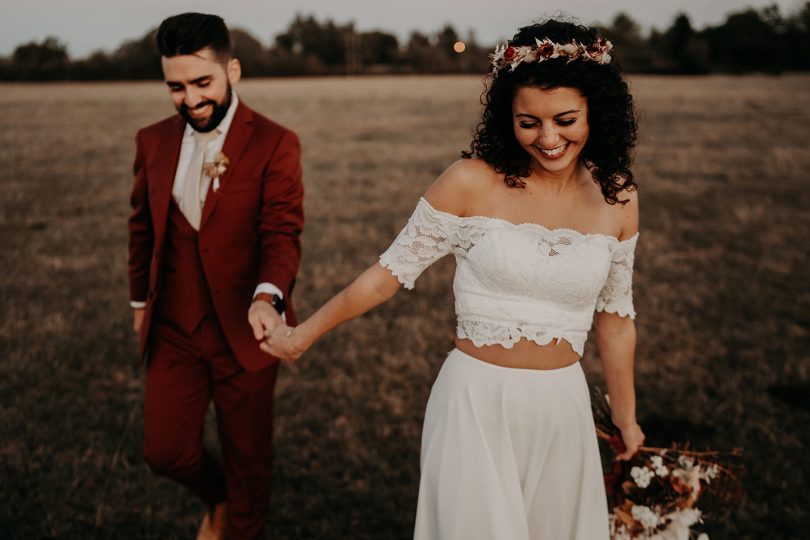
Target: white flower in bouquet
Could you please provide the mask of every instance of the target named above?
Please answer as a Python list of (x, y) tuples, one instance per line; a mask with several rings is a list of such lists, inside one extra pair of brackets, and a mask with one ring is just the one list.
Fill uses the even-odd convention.
[(684, 455), (682, 455), (678, 457), (678, 463), (680, 466), (685, 468), (689, 468), (693, 467), (695, 462), (694, 458)]
[(671, 514), (673, 521), (677, 520), (681, 523), (687, 527), (690, 527), (701, 520), (701, 511), (696, 508), (685, 508)]
[(689, 529), (678, 523), (676, 524), (672, 524), (665, 529), (651, 536), (647, 537), (650, 540), (689, 540)]
[(651, 536), (650, 540), (690, 540), (690, 527), (700, 520), (701, 512), (694, 508), (685, 508), (665, 515), (660, 521), (667, 522), (667, 526), (662, 530), (658, 531), (655, 535)]
[(622, 524), (615, 514), (611, 514), (609, 517), (609, 532), (611, 540), (632, 540), (632, 537), (625, 526)]
[(719, 467), (716, 463), (708, 466), (703, 469), (700, 475), (700, 479), (708, 483), (719, 475)]
[(633, 479), (637, 486), (641, 488), (645, 488), (649, 486), (650, 482), (654, 475), (653, 471), (652, 471), (646, 467), (636, 467), (631, 468), (631, 475)]
[(649, 530), (653, 529), (659, 525), (661, 518), (652, 510), (649, 507), (641, 505), (633, 505), (631, 512), (632, 517), (640, 523), (645, 529)]
[(683, 487), (687, 489), (689, 494), (687, 500), (688, 505), (692, 506), (701, 492), (700, 479), (701, 472), (699, 466), (686, 469), (677, 469), (672, 472), (672, 477)]
[(660, 477), (666, 477), (669, 472), (668, 468), (664, 465), (662, 456), (652, 456), (651, 461), (655, 474)]

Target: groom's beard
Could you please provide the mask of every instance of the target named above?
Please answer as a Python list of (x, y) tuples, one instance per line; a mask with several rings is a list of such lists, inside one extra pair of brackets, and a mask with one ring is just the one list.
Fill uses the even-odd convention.
[(231, 86), (228, 84), (224, 103), (219, 104), (212, 100), (205, 101), (198, 104), (195, 108), (202, 108), (208, 105), (212, 105), (213, 112), (210, 117), (206, 120), (195, 119), (190, 115), (188, 106), (183, 102), (177, 110), (185, 120), (196, 131), (205, 133), (216, 129), (226, 115), (231, 103)]

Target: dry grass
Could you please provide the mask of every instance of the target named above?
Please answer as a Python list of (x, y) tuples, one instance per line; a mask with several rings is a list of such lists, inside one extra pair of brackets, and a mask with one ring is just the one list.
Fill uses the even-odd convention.
[[(747, 505), (710, 529), (712, 538), (804, 538), (809, 527), (807, 486), (810, 481), (810, 297), (806, 275), (810, 260), (810, 148), (810, 77), (633, 78), (641, 118), (642, 136), (635, 169), (641, 188), (643, 234), (637, 255), (638, 371), (639, 415), (651, 443), (689, 439), (696, 447), (745, 448)], [(179, 488), (150, 474), (140, 457), (142, 378), (129, 325), (125, 270), (127, 200), (135, 129), (172, 112), (164, 91), (158, 84), (4, 85), (0, 94), (0, 262), (0, 538), (190, 538), (202, 507)], [(295, 367), (283, 370), (277, 394), (274, 498), (269, 519), (272, 538), (410, 538), (417, 489), (420, 425), (430, 385), (451, 343), (454, 324), (450, 286), (453, 264), (444, 260), (420, 278), (419, 287), (326, 337)], [(393, 78), (245, 81), (239, 95), (255, 108), (299, 132), (304, 145), (307, 222), (303, 265), (296, 295), (300, 313), (306, 315), (370, 263), (390, 243), (428, 183), (464, 149), (479, 111), (480, 80), (466, 77)], [(583, 360), (593, 383), (601, 379), (592, 347)]]

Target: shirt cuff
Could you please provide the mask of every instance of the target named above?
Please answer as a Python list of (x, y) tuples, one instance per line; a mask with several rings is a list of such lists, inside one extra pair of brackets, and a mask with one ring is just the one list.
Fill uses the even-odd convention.
[[(279, 296), (283, 301), (283, 294), (279, 288), (271, 283), (267, 282), (261, 282), (256, 288), (254, 295), (254, 299), (257, 294), (262, 293), (274, 294)], [(286, 313), (281, 313), (280, 315), (283, 322), (286, 323)]]
[(142, 301), (131, 301), (130, 304), (131, 308), (136, 309), (142, 309), (146, 307), (146, 302)]
[(278, 295), (283, 301), (284, 296), (281, 290), (276, 286), (268, 282), (264, 282), (259, 284), (256, 288), (253, 297), (260, 293), (265, 293)]

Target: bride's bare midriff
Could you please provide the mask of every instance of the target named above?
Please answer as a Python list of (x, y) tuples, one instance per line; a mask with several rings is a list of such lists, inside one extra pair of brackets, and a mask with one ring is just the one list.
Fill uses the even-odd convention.
[(504, 367), (526, 369), (546, 370), (562, 368), (571, 365), (579, 360), (579, 356), (566, 340), (554, 341), (546, 345), (539, 345), (524, 338), (517, 342), (510, 350), (498, 345), (488, 345), (477, 347), (469, 340), (456, 337), (455, 344), (458, 349), (468, 355), (485, 362)]

